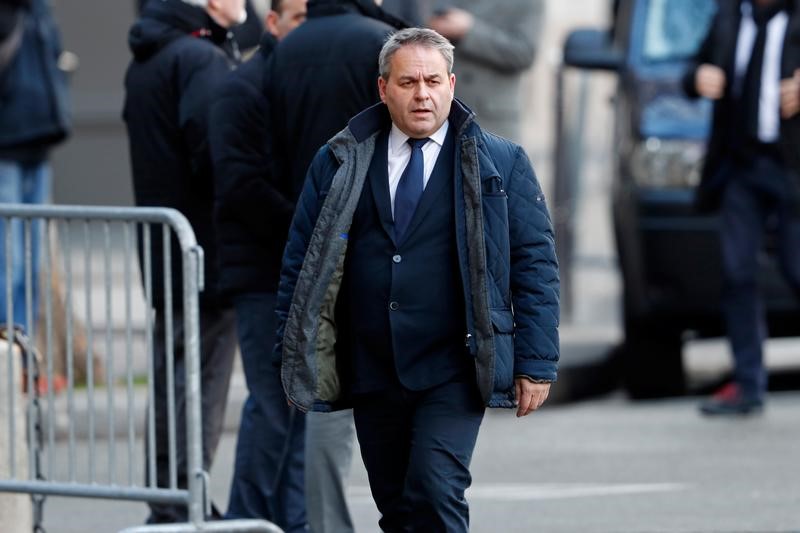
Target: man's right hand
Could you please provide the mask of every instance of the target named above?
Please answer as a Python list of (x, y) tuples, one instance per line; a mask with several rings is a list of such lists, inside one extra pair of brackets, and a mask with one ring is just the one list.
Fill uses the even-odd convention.
[(695, 76), (695, 87), (698, 93), (703, 97), (715, 100), (722, 98), (727, 82), (725, 72), (719, 67), (709, 64), (703, 64), (698, 67)]

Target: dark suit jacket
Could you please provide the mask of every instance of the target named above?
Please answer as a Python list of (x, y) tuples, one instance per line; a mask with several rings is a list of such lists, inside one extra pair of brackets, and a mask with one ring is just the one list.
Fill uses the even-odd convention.
[(277, 288), (282, 254), (294, 209), (294, 201), (289, 194), (289, 188), (268, 170), (270, 158), (268, 142), (269, 138), (267, 120), (268, 106), (264, 92), (266, 64), (277, 41), (266, 31), (259, 49), (249, 61), (227, 76), (211, 105), (208, 129), (210, 151), (214, 166), (215, 188), (215, 217), (217, 240), (219, 248), (220, 290), (233, 294), (244, 292), (275, 292)]
[[(730, 172), (726, 172), (726, 165), (732, 154), (730, 130), (734, 127), (736, 114), (740, 112), (731, 92), (735, 71), (735, 55), (741, 17), (741, 1), (719, 1), (719, 10), (710, 26), (709, 32), (694, 59), (683, 80), (684, 89), (689, 96), (698, 97), (694, 82), (697, 69), (701, 64), (711, 64), (724, 69), (728, 81), (723, 98), (714, 103), (712, 132), (708, 143), (706, 160), (700, 185), (697, 192), (697, 207), (704, 211), (716, 210), (719, 206), (722, 193)], [(780, 120), (780, 143), (784, 160), (798, 190), (800, 190), (800, 113), (787, 120)], [(800, 69), (800, 17), (794, 3), (790, 2), (790, 20), (786, 31), (781, 60), (781, 78), (791, 78), (796, 68)], [(795, 195), (800, 201), (800, 194)]]
[(429, 180), (405, 235), (398, 241), (394, 234), (387, 170), (387, 131), (378, 136), (373, 160), (350, 227), (340, 303), (337, 313), (337, 322), (345, 325), (336, 350), (352, 360), (353, 393), (365, 393), (384, 390), (398, 381), (409, 390), (425, 390), (467, 373), (474, 363), (465, 346), (466, 327), (463, 289), (456, 245), (454, 187), (454, 131), (450, 128)]

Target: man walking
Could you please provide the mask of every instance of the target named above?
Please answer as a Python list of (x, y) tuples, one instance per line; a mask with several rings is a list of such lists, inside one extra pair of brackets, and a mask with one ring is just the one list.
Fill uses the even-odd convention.
[(271, 362), (270, 354), (275, 342), (275, 300), (282, 254), (294, 205), (283, 185), (269, 171), (267, 102), (264, 92), (266, 64), (277, 42), (305, 20), (307, 0), (274, 0), (265, 20), (266, 29), (258, 50), (250, 60), (228, 76), (211, 108), (209, 127), (209, 142), (214, 163), (216, 224), (220, 261), (220, 289), (233, 296), (240, 350), (249, 394), (243, 407), (237, 440), (236, 457), (227, 513), (227, 518), (262, 518), (272, 521), (288, 533), (306, 530), (306, 509), (303, 486), (304, 420), (301, 413), (287, 405), (280, 383), (279, 371)]
[(558, 356), (558, 275), (551, 225), (540, 186), (522, 148), (481, 129), (472, 113), (454, 97), (453, 46), (435, 31), (415, 28), (398, 32), (387, 41), (380, 54), (379, 103), (353, 118), (315, 157), (290, 230), (278, 295), (283, 385), (290, 401), (303, 410), (329, 410), (353, 405), (356, 429), (383, 531), (468, 531), (468, 509), (464, 494), (471, 482), (469, 466), (485, 406), (515, 408), (522, 417), (541, 407), (556, 376)]
[[(311, 160), (323, 144), (346, 125), (349, 119), (363, 109), (380, 101), (375, 81), (378, 75), (377, 57), (386, 38), (402, 24), (382, 11), (373, 0), (310, 0), (308, 4), (308, 20), (279, 44), (272, 55), (268, 73), (267, 97), (270, 106), (271, 164), (277, 185), (291, 204), (292, 211), (302, 189)], [(354, 531), (345, 496), (346, 482), (350, 469), (354, 436), (352, 411), (345, 410), (334, 413), (309, 413), (306, 417), (305, 487), (309, 527), (313, 533), (346, 533)], [(276, 239), (287, 235), (288, 225), (276, 227)]]
[[(128, 130), (136, 204), (140, 206), (159, 206), (177, 208), (188, 218), (204, 251), (205, 288), (200, 297), (200, 329), (203, 454), (203, 468), (209, 470), (220, 436), (236, 344), (234, 314), (219, 296), (216, 245), (212, 217), (214, 188), (207, 128), (209, 107), (220, 83), (231, 69), (238, 54), (228, 30), (245, 17), (244, 0), (163, 0), (147, 2), (141, 17), (130, 30), (129, 44), (134, 56), (126, 74), (123, 117)], [(155, 397), (149, 399), (155, 406), (155, 459), (146, 451), (147, 465), (151, 459), (156, 461), (156, 486), (170, 487), (170, 471), (168, 437), (167, 342), (168, 326), (164, 319), (166, 304), (161, 231), (152, 234), (153, 304), (155, 308), (154, 355)], [(182, 281), (180, 260), (171, 260), (173, 337), (177, 441), (177, 482), (180, 487), (186, 487), (185, 407), (182, 308)], [(187, 509), (179, 505), (150, 504), (148, 523), (185, 522)], [(173, 242), (172, 258), (181, 257)]]
[(723, 308), (729, 338), (735, 362), (734, 382), (724, 387), (699, 407), (706, 415), (735, 415), (759, 412), (763, 407), (767, 381), (763, 360), (763, 343), (766, 336), (766, 325), (757, 285), (758, 257), (767, 220), (774, 217), (778, 222), (779, 258), (784, 275), (796, 293), (800, 293), (800, 186), (798, 179), (800, 168), (797, 149), (800, 144), (800, 80), (796, 69), (800, 67), (800, 51), (791, 37), (800, 30), (793, 0), (741, 0), (737, 2), (722, 2), (708, 34), (684, 80), (687, 94), (714, 99), (713, 126), (702, 180), (697, 196), (699, 208), (709, 211), (719, 211), (721, 219), (720, 231), (724, 285)]

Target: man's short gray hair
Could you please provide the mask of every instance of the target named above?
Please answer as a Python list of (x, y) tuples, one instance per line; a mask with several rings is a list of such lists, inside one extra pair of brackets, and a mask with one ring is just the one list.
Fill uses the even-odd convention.
[(434, 30), (423, 28), (407, 28), (394, 33), (383, 46), (379, 56), (379, 69), (380, 75), (384, 80), (388, 80), (390, 73), (390, 64), (392, 56), (401, 48), (407, 46), (419, 46), (438, 50), (444, 58), (447, 64), (448, 74), (452, 73), (454, 58), (454, 46), (444, 37)]

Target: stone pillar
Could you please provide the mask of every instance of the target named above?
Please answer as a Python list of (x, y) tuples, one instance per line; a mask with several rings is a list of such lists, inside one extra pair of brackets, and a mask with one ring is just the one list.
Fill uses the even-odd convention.
[[(8, 343), (0, 338), (0, 480), (25, 480), (29, 480), (28, 461), (28, 451), (26, 439), (26, 423), (25, 410), (27, 398), (22, 392), (21, 355), (16, 346), (12, 353), (13, 375), (9, 376), (9, 356)], [(32, 504), (29, 494), (0, 492), (0, 521), (3, 533), (29, 533), (32, 529)], [(15, 474), (12, 479), (11, 435), (9, 429), (12, 415), (15, 423), (14, 440), (14, 452)], [(14, 396), (14, 408), (12, 413), (9, 398), (11, 392)]]

